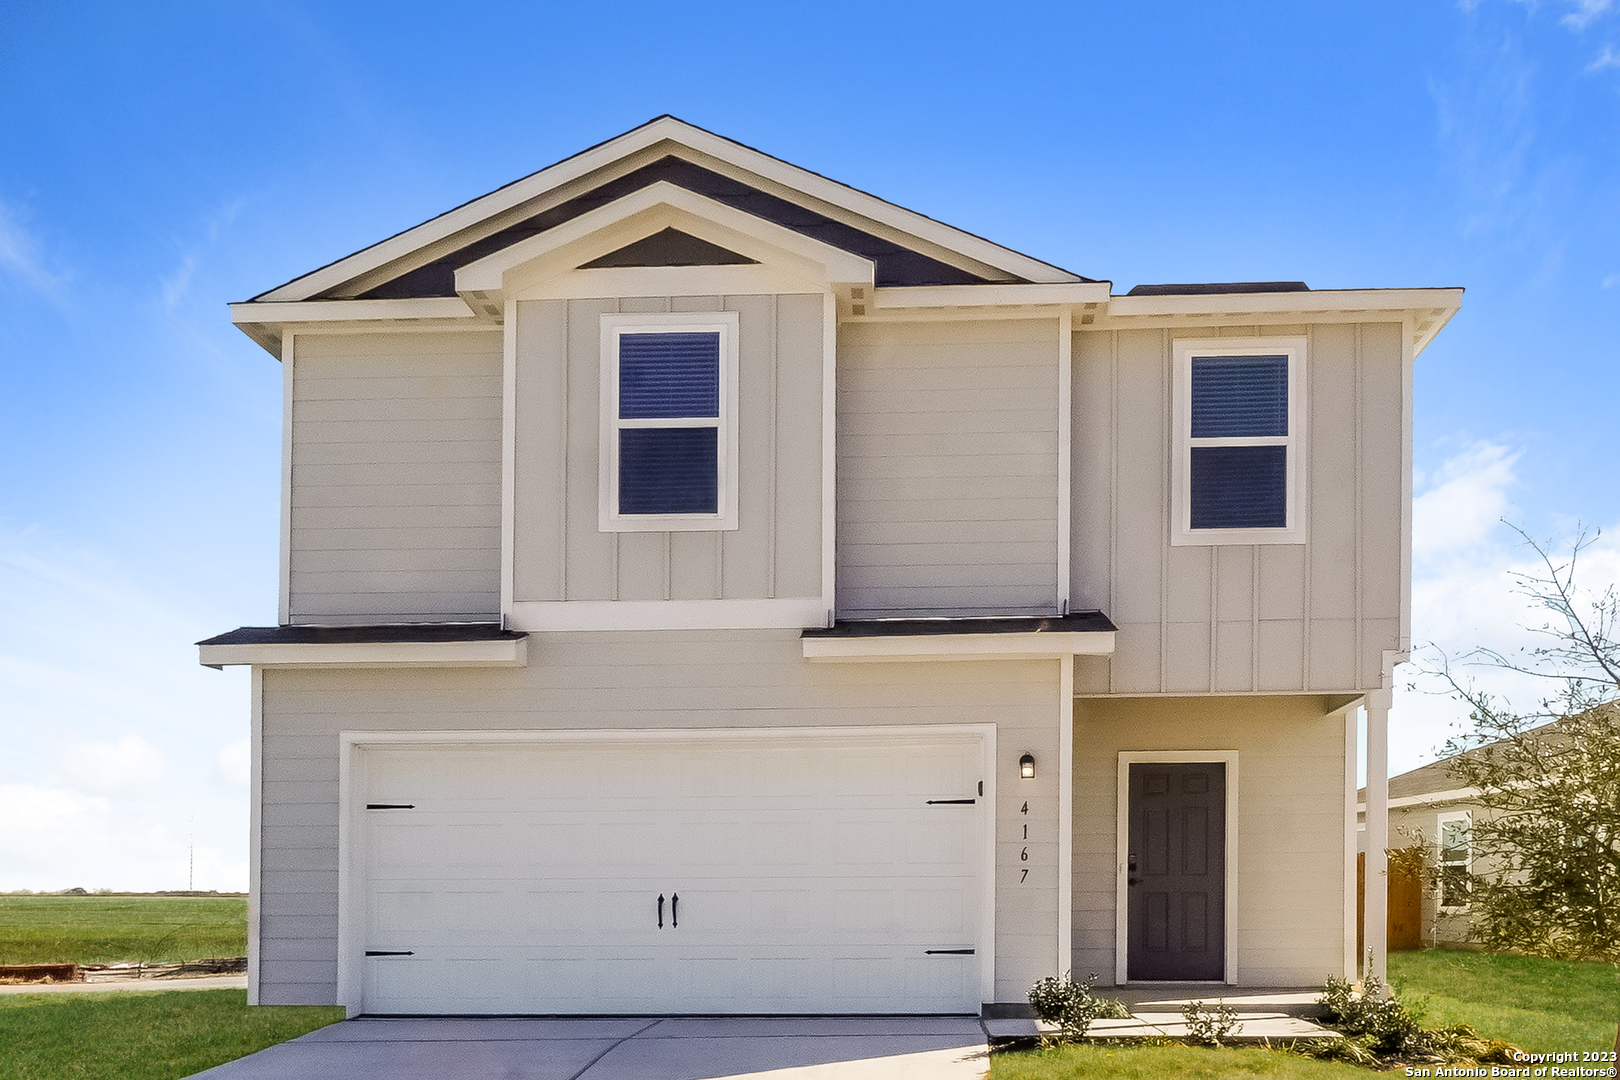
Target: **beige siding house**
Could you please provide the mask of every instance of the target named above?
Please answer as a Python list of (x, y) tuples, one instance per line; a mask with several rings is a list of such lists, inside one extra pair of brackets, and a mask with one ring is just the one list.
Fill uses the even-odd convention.
[(666, 116), (232, 308), (234, 321), (282, 363), (285, 392), (280, 620), (201, 642), (202, 663), (252, 667), (251, 1000), (343, 1004), (354, 1014), (970, 1012), (1017, 1005), (1035, 979), (1070, 969), (1116, 982), (1299, 987), (1354, 970), (1356, 711), (1366, 706), (1377, 772), (1392, 673), (1408, 645), (1412, 363), (1461, 303), (1459, 289), (1312, 291), (1297, 283), (1144, 287), (1125, 293), (989, 242)]

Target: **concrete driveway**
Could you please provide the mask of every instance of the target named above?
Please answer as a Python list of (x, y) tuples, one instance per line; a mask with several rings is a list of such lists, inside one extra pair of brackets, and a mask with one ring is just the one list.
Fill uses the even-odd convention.
[(213, 1080), (707, 1080), (748, 1077), (762, 1080), (981, 1080), (988, 1067), (986, 1032), (975, 1017), (688, 1018), (607, 1019), (358, 1019), (339, 1023), (196, 1075)]

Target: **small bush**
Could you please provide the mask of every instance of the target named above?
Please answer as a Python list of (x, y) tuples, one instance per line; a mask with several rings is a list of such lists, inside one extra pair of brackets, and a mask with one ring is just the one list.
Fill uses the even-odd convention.
[(1431, 1064), (1515, 1064), (1514, 1047), (1500, 1040), (1483, 1037), (1466, 1023), (1435, 1029), (1423, 1029), (1412, 1013), (1393, 996), (1386, 997), (1384, 984), (1375, 976), (1367, 977), (1362, 994), (1356, 994), (1346, 980), (1330, 976), (1318, 1004), (1322, 1008), (1324, 1023), (1341, 1031), (1346, 1037), (1333, 1043), (1297, 1047), (1311, 1056), (1343, 1060), (1370, 1068), (1383, 1067), (1400, 1061)]
[(1241, 1033), (1243, 1025), (1237, 1021), (1237, 1013), (1221, 998), (1213, 1006), (1199, 1000), (1191, 1001), (1183, 1007), (1182, 1013), (1187, 1026), (1189, 1039), (1200, 1044), (1220, 1046), (1224, 1040), (1232, 1035)]
[(1328, 1024), (1361, 1041), (1375, 1054), (1388, 1055), (1400, 1053), (1405, 1047), (1408, 1037), (1419, 1030), (1417, 1022), (1393, 996), (1385, 997), (1384, 984), (1375, 974), (1365, 979), (1363, 992), (1356, 996), (1346, 980), (1329, 976), (1324, 993), (1318, 1000)]
[(1069, 971), (1060, 976), (1044, 978), (1036, 982), (1029, 992), (1029, 1001), (1037, 1016), (1045, 1022), (1059, 1024), (1061, 1041), (1072, 1042), (1082, 1039), (1096, 1018), (1129, 1018), (1129, 1011), (1117, 1000), (1097, 996), (1092, 992), (1099, 976), (1094, 973), (1081, 982), (1076, 982)]

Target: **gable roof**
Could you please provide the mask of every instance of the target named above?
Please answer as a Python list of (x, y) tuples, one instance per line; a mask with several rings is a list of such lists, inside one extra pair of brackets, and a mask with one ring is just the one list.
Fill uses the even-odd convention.
[(403, 232), (256, 296), (252, 302), (455, 297), (455, 270), (655, 183), (672, 184), (874, 262), (877, 286), (1087, 282), (1091, 280), (914, 212), (666, 115), (453, 209)]

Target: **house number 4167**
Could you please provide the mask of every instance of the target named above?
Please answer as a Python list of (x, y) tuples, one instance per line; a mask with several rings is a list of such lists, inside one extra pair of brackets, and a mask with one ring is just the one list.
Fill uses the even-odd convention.
[[(1020, 861), (1028, 863), (1029, 859), (1029, 850), (1027, 844), (1021, 848)], [(1021, 871), (1019, 883), (1023, 884), (1026, 880), (1030, 871), (1028, 867), (1023, 867)], [(1028, 835), (1028, 825), (1027, 820), (1022, 825), (1022, 839), (1027, 841)], [(1020, 813), (1027, 817), (1029, 813), (1029, 805), (1026, 800), (1022, 805)]]

